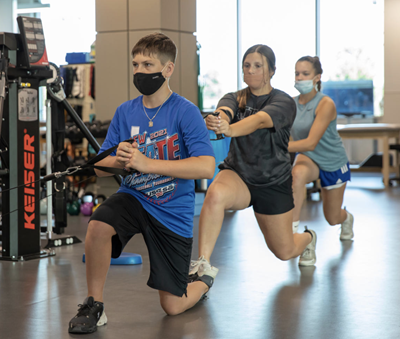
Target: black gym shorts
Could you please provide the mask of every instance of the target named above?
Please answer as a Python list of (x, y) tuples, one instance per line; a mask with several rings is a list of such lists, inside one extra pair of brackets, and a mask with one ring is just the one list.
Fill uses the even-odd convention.
[(265, 187), (259, 186), (255, 186), (248, 184), (247, 185), (251, 195), (251, 201), (249, 206), (253, 206), (253, 208), (256, 213), (268, 215), (274, 215), (286, 213), (294, 208), (293, 194), (292, 187), (292, 177), (291, 175), (287, 180), (280, 184)]
[[(256, 213), (268, 215), (274, 215), (286, 213), (294, 208), (292, 185), (292, 174), (288, 179), (282, 183), (265, 187), (252, 185), (245, 182), (250, 192), (251, 198), (249, 206), (253, 206), (253, 208)], [(232, 170), (240, 176), (238, 173), (224, 163), (219, 166), (220, 170)]]
[(166, 291), (174, 295), (181, 297), (186, 294), (187, 288), (187, 278), (189, 271), (191, 257), (193, 238), (185, 238), (175, 233), (163, 225), (145, 210), (140, 202), (133, 195), (126, 193), (115, 193), (101, 204), (95, 211), (89, 220), (97, 220), (111, 225), (115, 230), (117, 234), (112, 237), (112, 257), (117, 259), (128, 242), (136, 233), (142, 233), (149, 252), (150, 266), (150, 275), (147, 283), (149, 287), (159, 290)]

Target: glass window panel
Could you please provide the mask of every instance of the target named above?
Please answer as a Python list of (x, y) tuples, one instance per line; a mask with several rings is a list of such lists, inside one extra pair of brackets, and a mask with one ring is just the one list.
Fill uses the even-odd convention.
[[(287, 0), (283, 1), (261, 0), (241, 0), (241, 7), (240, 15), (241, 23), (241, 58), (249, 47), (258, 44), (264, 44), (269, 46), (274, 51), (276, 59), (276, 72), (271, 82), (273, 87), (280, 89), (293, 96), (298, 95), (297, 91), (294, 87), (294, 72), (295, 62), (301, 57), (305, 55), (315, 55), (315, 0)], [(247, 85), (242, 83), (240, 85), (241, 89)]]
[(43, 24), (49, 62), (50, 61), (58, 65), (66, 64), (65, 57), (68, 52), (90, 52), (90, 47), (96, 38), (95, 23), (95, 0), (42, 0), (42, 3), (50, 4), (50, 8), (42, 11), (40, 16)]
[(332, 97), (337, 107), (338, 113), (347, 114), (362, 113), (366, 116), (379, 116), (383, 114), (384, 59), (384, 8), (383, 0), (322, 0), (321, 5), (320, 17), (321, 35), (320, 53), (323, 72), (323, 91)]
[(200, 70), (199, 85), (202, 90), (203, 102), (203, 109), (214, 109), (222, 96), (226, 93), (237, 90), (237, 7), (236, 0), (202, 0), (197, 2), (197, 40), (200, 46)]

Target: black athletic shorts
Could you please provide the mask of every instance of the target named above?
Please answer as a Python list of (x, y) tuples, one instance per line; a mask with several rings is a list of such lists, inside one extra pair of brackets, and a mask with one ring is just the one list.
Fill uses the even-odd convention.
[(127, 193), (115, 193), (101, 204), (95, 211), (89, 220), (94, 220), (101, 221), (110, 225), (114, 228), (117, 234), (112, 237), (112, 258), (118, 258), (122, 252), (124, 247), (133, 236), (138, 233), (142, 233), (149, 252), (150, 266), (150, 275), (147, 283), (149, 287), (159, 290), (166, 291), (174, 295), (181, 297), (186, 294), (187, 286), (187, 278), (189, 271), (191, 257), (193, 238), (185, 238), (175, 233), (163, 225), (144, 209), (141, 203), (133, 196)]
[(292, 177), (291, 175), (287, 180), (280, 184), (263, 187), (247, 184), (249, 190), (251, 195), (251, 201), (249, 206), (253, 206), (253, 208), (256, 213), (268, 215), (274, 215), (286, 213), (294, 208), (293, 194), (292, 187)]
[[(252, 185), (247, 183), (241, 178), (247, 186), (251, 195), (251, 200), (249, 206), (253, 206), (254, 211), (259, 214), (272, 215), (283, 214), (293, 209), (294, 207), (292, 184), (292, 174), (288, 179), (282, 183), (265, 187)], [(238, 174), (241, 177), (238, 173), (224, 163), (219, 165), (219, 170), (231, 170)]]

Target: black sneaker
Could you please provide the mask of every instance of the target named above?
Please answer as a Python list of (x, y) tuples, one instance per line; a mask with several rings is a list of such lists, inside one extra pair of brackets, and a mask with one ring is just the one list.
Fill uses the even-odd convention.
[(107, 318), (104, 311), (104, 304), (101, 302), (95, 302), (93, 297), (87, 297), (82, 304), (78, 304), (79, 308), (77, 314), (69, 323), (68, 333), (92, 333), (97, 330), (97, 326), (101, 326), (107, 324)]

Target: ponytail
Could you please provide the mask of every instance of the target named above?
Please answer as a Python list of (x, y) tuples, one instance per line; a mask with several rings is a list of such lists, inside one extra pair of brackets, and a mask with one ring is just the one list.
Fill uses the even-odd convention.
[(239, 110), (243, 112), (245, 111), (246, 105), (251, 95), (251, 92), (249, 87), (247, 87), (243, 89), (239, 91), (238, 90), (238, 94), (237, 98)]

